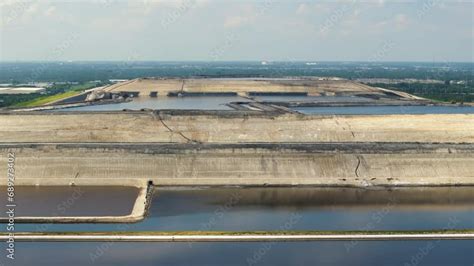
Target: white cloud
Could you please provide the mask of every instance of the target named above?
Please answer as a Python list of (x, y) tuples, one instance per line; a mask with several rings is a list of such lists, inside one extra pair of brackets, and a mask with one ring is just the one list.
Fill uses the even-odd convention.
[(162, 8), (179, 8), (183, 6), (191, 6), (200, 7), (205, 6), (211, 2), (211, 0), (143, 0), (139, 1), (133, 0), (129, 0), (128, 4), (134, 5), (138, 4), (139, 5), (150, 6)]
[(308, 14), (313, 15), (318, 15), (329, 12), (333, 9), (338, 7), (338, 5), (333, 3), (302, 3), (298, 5), (296, 12), (299, 15), (304, 15)]
[(247, 17), (239, 16), (231, 16), (226, 18), (224, 23), (224, 27), (229, 28), (241, 27), (242, 26), (249, 22), (251, 20)]
[(383, 20), (373, 24), (369, 27), (370, 32), (375, 33), (373, 34), (378, 34), (382, 32), (389, 31), (394, 29), (398, 31), (400, 31), (406, 29), (411, 23), (411, 19), (405, 14), (398, 14), (394, 17), (389, 19)]
[(397, 14), (394, 19), (394, 23), (397, 29), (401, 30), (405, 28), (410, 24), (410, 20), (407, 15), (403, 14)]
[(141, 1), (133, 0), (129, 0), (128, 5), (129, 13), (141, 15), (148, 15), (155, 11), (159, 11), (176, 12), (183, 13), (188, 10), (197, 8), (201, 8), (207, 6), (212, 0), (139, 0)]
[(25, 11), (25, 15), (28, 16), (32, 16), (36, 15), (39, 10), (39, 5), (38, 3), (34, 3), (30, 5), (29, 6)]
[[(197, 59), (203, 55), (208, 55), (220, 34), (231, 33), (238, 35), (239, 45), (232, 46), (225, 41), (214, 54), (219, 55), (219, 59), (284, 58), (289, 53), (296, 53), (300, 59), (313, 56), (336, 60), (347, 57), (357, 59), (377, 41), (395, 36), (400, 42), (398, 50), (403, 58), (432, 58), (431, 53), (445, 52), (453, 58), (461, 58), (471, 52), (473, 34), (472, 25), (472, 3), (447, 4), (444, 10), (432, 7), (422, 21), (417, 16), (417, 8), (423, 7), (410, 1), (400, 0), (395, 4), (392, 0), (367, 0), (354, 2), (350, 0), (316, 1), (244, 0), (240, 1), (210, 0), (110, 0), (0, 0), (3, 13), (5, 48), (8, 52), (8, 58), (40, 58), (51, 43), (59, 42), (61, 37), (69, 32), (76, 32), (81, 36), (80, 49), (75, 49), (76, 58), (87, 57), (123, 58), (123, 45), (106, 45), (101, 43), (126, 43), (130, 49), (140, 49), (145, 58), (156, 59)], [(47, 36), (46, 40), (30, 47), (26, 44), (19, 46), (27, 37)], [(167, 18), (166, 23), (178, 22), (167, 30), (160, 27), (160, 22)], [(421, 41), (407, 47), (407, 41), (419, 36)], [(187, 1), (195, 4), (189, 9), (182, 5)], [(438, 37), (450, 34), (450, 41)], [(95, 47), (97, 39), (105, 40)], [(450, 42), (456, 42), (457, 46), (449, 46)], [(196, 45), (190, 40), (196, 40)], [(245, 33), (238, 31), (245, 29)]]
[(56, 11), (56, 7), (55, 6), (51, 6), (49, 7), (44, 11), (44, 15), (48, 17), (50, 17), (54, 15)]
[(296, 13), (300, 15), (308, 13), (310, 8), (309, 8), (308, 4), (304, 3), (303, 3), (299, 5), (297, 9)]

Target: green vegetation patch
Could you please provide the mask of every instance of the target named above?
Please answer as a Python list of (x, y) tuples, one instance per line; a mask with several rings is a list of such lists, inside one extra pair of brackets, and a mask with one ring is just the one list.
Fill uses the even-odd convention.
[(23, 102), (13, 105), (15, 107), (34, 107), (43, 105), (74, 96), (75, 96), (81, 93), (82, 92), (74, 91), (70, 91), (66, 92), (49, 96), (42, 96), (35, 99), (29, 101)]
[(37, 93), (29, 94), (7, 95), (0, 95), (0, 107), (13, 107), (17, 108), (22, 107), (35, 107), (48, 104), (71, 97), (78, 95), (85, 90), (104, 85), (105, 84), (99, 84), (95, 82), (87, 82), (73, 85), (71, 84), (59, 85), (55, 85), (48, 89), (45, 95)]

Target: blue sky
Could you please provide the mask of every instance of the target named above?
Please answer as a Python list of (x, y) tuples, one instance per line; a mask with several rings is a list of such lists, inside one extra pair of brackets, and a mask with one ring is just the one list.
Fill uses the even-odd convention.
[(318, 61), (465, 61), (472, 62), (474, 51), (474, 24), (473, 11), (474, 5), (472, 1), (444, 1), (438, 0), (412, 1), (400, 0), (396, 1), (382, 0), (356, 1), (349, 0), (331, 1), (306, 1), (264, 0), (259, 1), (215, 0), (143, 0), (51, 1), (45, 0), (25, 1), (1, 0), (0, 5), (2, 15), (0, 36), (1, 46), (0, 60), (4, 61), (19, 60), (136, 60), (181, 61), (192, 60), (215, 61), (239, 60)]

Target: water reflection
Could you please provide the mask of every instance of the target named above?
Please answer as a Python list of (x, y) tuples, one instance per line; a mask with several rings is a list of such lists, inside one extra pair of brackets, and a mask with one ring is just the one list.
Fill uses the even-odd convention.
[(216, 96), (208, 97), (204, 96), (200, 97), (166, 97), (166, 96), (154, 98), (145, 96), (140, 96), (129, 102), (119, 103), (113, 104), (95, 105), (62, 109), (59, 110), (64, 111), (116, 111), (126, 109), (134, 110), (147, 109), (171, 109), (194, 110), (192, 109), (201, 110), (234, 110), (226, 105), (227, 103), (244, 100), (243, 98), (236, 96)]
[[(15, 189), (15, 202), (16, 204), (15, 213), (17, 217), (24, 216), (40, 216), (44, 217), (53, 216), (86, 216), (129, 215), (131, 212), (137, 197), (139, 189), (132, 187), (81, 187), (77, 186), (73, 187), (46, 187), (40, 186), (36, 187), (30, 186), (17, 186)], [(5, 214), (7, 207), (7, 197), (2, 197), (0, 204), (0, 216)], [(0, 187), (0, 191), (6, 191), (6, 187)]]
[(340, 102), (375, 102), (374, 99), (367, 98), (354, 96), (315, 96), (294, 95), (290, 96), (256, 96), (252, 98), (258, 101), (277, 102), (289, 102), (293, 101), (300, 102), (313, 102), (317, 103)]
[[(153, 230), (172, 231), (195, 230), (280, 230), (283, 225), (296, 215), (298, 219), (292, 225), (291, 230), (409, 230), (442, 229), (450, 225), (454, 229), (467, 229), (474, 228), (474, 187), (451, 187), (449, 188), (408, 188), (388, 190), (383, 189), (327, 188), (255, 188), (243, 189), (237, 188), (213, 189), (160, 189), (156, 191), (149, 215), (144, 221), (134, 224), (123, 225), (105, 224), (57, 224), (47, 229), (50, 231), (148, 231)], [(37, 230), (35, 225), (19, 225), (18, 230)]]

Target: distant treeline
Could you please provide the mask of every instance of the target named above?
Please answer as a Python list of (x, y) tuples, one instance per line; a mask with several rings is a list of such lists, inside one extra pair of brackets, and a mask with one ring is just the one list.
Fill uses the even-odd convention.
[[(180, 78), (193, 77), (276, 77), (299, 76), (324, 76), (339, 77), (349, 79), (372, 78), (399, 79), (427, 79), (442, 80), (445, 84), (402, 83), (396, 84), (373, 84), (378, 87), (392, 88), (428, 98), (444, 101), (473, 102), (474, 63), (410, 63), (396, 62), (390, 63), (346, 62), (324, 62), (315, 64), (302, 62), (269, 62), (265, 65), (258, 62), (71, 62), (24, 62), (22, 63), (0, 63), (0, 83), (21, 84), (31, 82), (79, 82), (84, 83), (89, 81), (98, 80), (104, 83), (111, 79), (131, 79), (141, 77), (176, 77)], [(0, 96), (0, 106), (8, 106), (14, 103), (34, 99), (40, 95), (34, 94), (22, 95)], [(52, 95), (64, 92), (70, 89), (70, 86), (56, 86), (47, 92)], [(467, 82), (462, 85), (449, 83), (454, 80)]]
[(37, 93), (34, 93), (30, 94), (0, 94), (0, 108), (14, 105), (20, 102), (23, 102), (31, 100), (41, 96), (41, 94)]
[(259, 62), (139, 62), (83, 62), (65, 63), (56, 62), (54, 63), (0, 63), (0, 83), (20, 83), (44, 81), (57, 82), (77, 81), (84, 82), (93, 80), (128, 79), (143, 77), (269, 77), (298, 76), (335, 76), (349, 79), (366, 78), (378, 78), (401, 79), (407, 78), (422, 79), (453, 80), (473, 80), (474, 63), (466, 63), (435, 64), (423, 63), (330, 63), (306, 64), (302, 62), (279, 62), (263, 65)]

